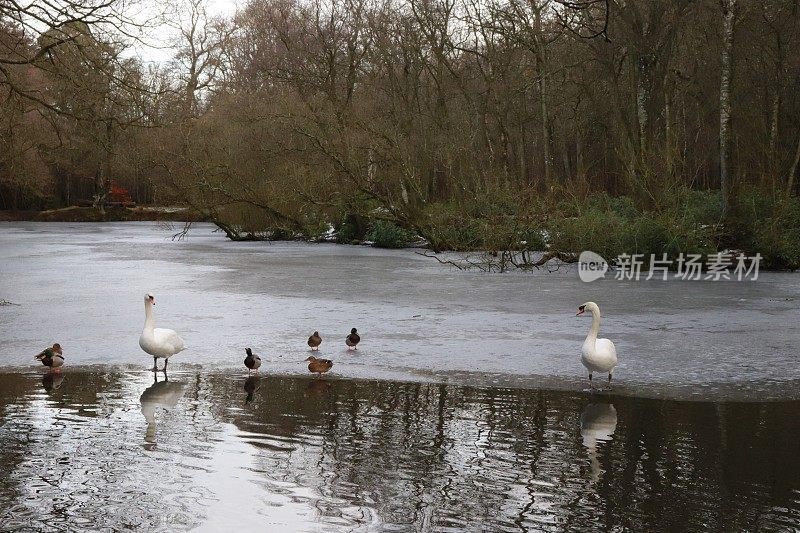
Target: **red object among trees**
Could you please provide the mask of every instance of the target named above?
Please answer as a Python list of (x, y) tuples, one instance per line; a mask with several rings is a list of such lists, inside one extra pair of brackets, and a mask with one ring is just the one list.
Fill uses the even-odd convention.
[(135, 204), (128, 190), (120, 185), (114, 181), (112, 181), (110, 186), (109, 195), (109, 201), (115, 203), (119, 203), (123, 205)]

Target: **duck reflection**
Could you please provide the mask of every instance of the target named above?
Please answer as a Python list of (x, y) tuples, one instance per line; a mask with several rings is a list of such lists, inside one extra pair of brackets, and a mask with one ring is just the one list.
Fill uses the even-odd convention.
[(61, 373), (48, 373), (43, 376), (42, 380), (42, 384), (46, 392), (51, 392), (60, 388), (62, 384), (65, 376)]
[(322, 379), (316, 379), (309, 382), (306, 388), (305, 397), (314, 396), (319, 396), (325, 394), (329, 391), (331, 387), (331, 383), (329, 381)]
[(260, 376), (251, 376), (246, 379), (244, 383), (244, 389), (247, 395), (245, 401), (246, 405), (252, 402), (254, 398), (254, 394), (259, 390), (261, 385), (260, 380)]
[(176, 406), (178, 402), (184, 393), (185, 383), (171, 382), (165, 377), (160, 383), (154, 374), (154, 383), (143, 392), (140, 398), (141, 410), (147, 421), (147, 428), (145, 436), (145, 441), (151, 444), (155, 444), (156, 425), (155, 412), (158, 407), (169, 410)]
[(605, 403), (588, 404), (583, 411), (580, 419), (581, 435), (583, 439), (583, 444), (587, 450), (590, 461), (591, 477), (592, 482), (597, 482), (602, 471), (598, 457), (598, 444), (612, 440), (617, 423), (617, 414), (613, 405)]

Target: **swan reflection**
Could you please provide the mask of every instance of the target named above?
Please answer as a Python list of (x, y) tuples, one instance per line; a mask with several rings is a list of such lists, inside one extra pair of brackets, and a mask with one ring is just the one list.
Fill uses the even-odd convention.
[(159, 382), (154, 375), (154, 383), (143, 392), (140, 398), (141, 410), (147, 421), (147, 428), (145, 436), (145, 441), (152, 444), (155, 443), (156, 423), (155, 412), (158, 407), (169, 410), (176, 406), (178, 402), (183, 395), (185, 390), (185, 384), (178, 382), (170, 382), (166, 378)]
[(56, 390), (60, 388), (62, 384), (65, 376), (61, 373), (53, 373), (51, 372), (44, 375), (42, 379), (42, 384), (46, 392), (50, 392)]
[(249, 404), (253, 401), (255, 392), (259, 390), (261, 385), (260, 380), (260, 376), (255, 375), (247, 378), (244, 383), (244, 389), (247, 395), (245, 400), (245, 404)]
[(602, 470), (599, 463), (598, 454), (598, 444), (612, 440), (617, 423), (617, 414), (613, 404), (601, 403), (587, 405), (581, 415), (580, 421), (581, 435), (583, 439), (583, 444), (587, 450), (590, 461), (591, 479), (594, 482), (598, 481)]

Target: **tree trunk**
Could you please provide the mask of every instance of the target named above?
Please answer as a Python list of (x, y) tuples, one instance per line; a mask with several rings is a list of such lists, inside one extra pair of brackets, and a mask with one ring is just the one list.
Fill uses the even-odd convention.
[(638, 61), (636, 81), (636, 100), (639, 138), (638, 149), (641, 155), (645, 150), (646, 140), (646, 133), (648, 125), (648, 115), (646, 106), (647, 100), (646, 75), (647, 65), (643, 58)]
[(730, 117), (731, 113), (730, 96), (730, 85), (732, 58), (734, 12), (735, 0), (721, 0), (723, 21), (723, 42), (721, 60), (721, 76), (719, 97), (720, 117), (719, 148), (719, 163), (720, 185), (722, 200), (722, 208), (723, 214), (727, 214), (730, 190), (728, 160)]
[(541, 129), (543, 150), (544, 168), (543, 166), (545, 183), (549, 185), (551, 170), (550, 135), (548, 113), (547, 90), (547, 76), (546, 72), (547, 68), (546, 43), (543, 33), (541, 17), (541, 7), (536, 9), (535, 17), (537, 34), (536, 41), (536, 53), (537, 71), (539, 78), (540, 107), (541, 115)]
[(569, 145), (566, 139), (562, 143), (562, 159), (563, 163), (564, 175), (567, 179), (573, 177), (572, 172), (570, 161)]
[(671, 123), (672, 117), (671, 95), (667, 85), (665, 82), (665, 86), (664, 107), (664, 122), (665, 126), (664, 135), (664, 157), (667, 175), (672, 178), (673, 164), (673, 152), (671, 139), (672, 139)]
[(789, 171), (787, 179), (787, 183), (785, 193), (786, 198), (789, 198), (792, 194), (794, 186), (794, 181), (798, 166), (800, 162), (800, 136), (798, 136), (798, 142), (796, 151), (792, 165)]
[(767, 173), (774, 189), (776, 173), (779, 172), (780, 162), (777, 152), (777, 140), (779, 124), (779, 115), (780, 101), (779, 92), (776, 92), (773, 101), (770, 125), (770, 130), (768, 146), (768, 171)]

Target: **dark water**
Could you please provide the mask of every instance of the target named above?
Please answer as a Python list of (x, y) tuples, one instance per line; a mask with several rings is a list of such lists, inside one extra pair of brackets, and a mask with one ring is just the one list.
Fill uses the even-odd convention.
[(0, 530), (73, 531), (77, 529), (112, 530), (373, 531), (755, 530), (782, 531), (800, 528), (800, 402), (740, 403), (679, 402), (565, 392), (480, 388), (436, 384), (270, 377), (251, 378), (237, 373), (175, 373), (156, 384), (148, 372), (84, 371), (72, 368), (59, 375), (0, 373)]

